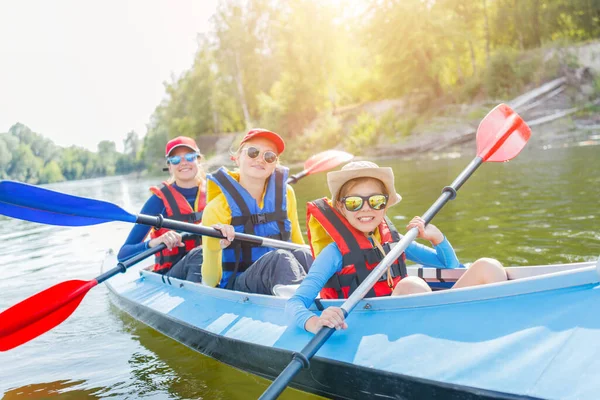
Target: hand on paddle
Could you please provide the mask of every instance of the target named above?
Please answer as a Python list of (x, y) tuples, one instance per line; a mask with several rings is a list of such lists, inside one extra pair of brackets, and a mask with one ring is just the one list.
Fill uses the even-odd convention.
[(222, 235), (226, 237), (220, 240), (220, 245), (221, 249), (223, 249), (229, 246), (234, 239), (235, 237), (235, 231), (233, 225), (216, 224), (211, 227), (219, 231)]
[(314, 316), (307, 320), (305, 327), (306, 330), (314, 334), (316, 334), (323, 326), (338, 330), (348, 328), (342, 309), (338, 307), (328, 307), (322, 312), (321, 316)]
[(435, 247), (444, 240), (444, 236), (440, 230), (436, 226), (432, 224), (425, 225), (425, 220), (419, 216), (415, 216), (410, 222), (405, 229), (409, 230), (415, 226), (419, 232), (417, 237), (430, 241)]
[(148, 245), (149, 249), (155, 247), (162, 243), (164, 243), (170, 251), (174, 247), (180, 246), (179, 247), (185, 246), (182, 240), (182, 235), (174, 231), (169, 231), (159, 237), (153, 239), (149, 241)]

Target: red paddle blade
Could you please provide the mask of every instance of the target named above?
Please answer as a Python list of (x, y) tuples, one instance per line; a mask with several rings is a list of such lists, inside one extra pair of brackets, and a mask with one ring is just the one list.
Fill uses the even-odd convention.
[(335, 150), (328, 150), (314, 155), (305, 162), (304, 167), (306, 174), (309, 174), (327, 171), (334, 168), (343, 163), (350, 161), (354, 156), (351, 154), (343, 151)]
[(70, 280), (51, 287), (27, 299), (0, 313), (0, 351), (6, 351), (25, 343), (48, 331), (62, 322), (72, 314), (88, 291), (97, 284), (96, 280), (87, 281), (75, 280)]
[(518, 114), (511, 109), (508, 105), (500, 104), (487, 114), (478, 127), (476, 139), (477, 143), (477, 156), (481, 157), (483, 161), (500, 162), (508, 161), (516, 156), (523, 149), (530, 137), (531, 131), (529, 127)]

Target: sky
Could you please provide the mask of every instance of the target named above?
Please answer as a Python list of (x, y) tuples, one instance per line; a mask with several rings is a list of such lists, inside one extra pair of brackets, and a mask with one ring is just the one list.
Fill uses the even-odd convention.
[(164, 84), (191, 67), (197, 47), (197, 34), (210, 30), (209, 20), (216, 10), (217, 0), (113, 0), (91, 1), (69, 0), (0, 0), (0, 132), (7, 132), (12, 125), (19, 122), (61, 146), (77, 145), (95, 151), (100, 140), (115, 141), (118, 150), (122, 150), (124, 137), (133, 129), (142, 137), (146, 134), (146, 126), (155, 108), (165, 96)]

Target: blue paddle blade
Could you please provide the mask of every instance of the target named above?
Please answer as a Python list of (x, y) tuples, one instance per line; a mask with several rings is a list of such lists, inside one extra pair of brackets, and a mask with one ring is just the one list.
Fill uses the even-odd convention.
[(46, 224), (62, 226), (84, 226), (116, 221), (135, 223), (137, 217), (114, 204), (108, 202), (65, 194), (36, 186), (12, 181), (0, 181), (0, 214), (19, 219)]

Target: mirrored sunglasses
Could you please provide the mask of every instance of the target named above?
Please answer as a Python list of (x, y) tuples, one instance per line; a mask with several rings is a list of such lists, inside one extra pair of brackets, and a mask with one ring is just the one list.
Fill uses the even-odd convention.
[[(174, 165), (178, 165), (182, 160), (182, 156), (177, 155), (175, 156), (167, 157), (167, 163), (170, 164)], [(199, 154), (195, 152), (191, 152), (186, 154), (183, 156), (187, 162), (193, 162), (198, 158)]]
[[(263, 153), (263, 158), (266, 163), (270, 164), (276, 162), (278, 158), (278, 155), (274, 152), (270, 150), (268, 150)], [(242, 150), (247, 152), (248, 157), (252, 159), (256, 159), (260, 154), (260, 149), (259, 149), (255, 147), (251, 146), (244, 149)]]
[(357, 195), (343, 197), (341, 200), (345, 207), (349, 211), (354, 212), (358, 211), (362, 209), (366, 201), (373, 210), (381, 210), (385, 208), (387, 204), (388, 200), (388, 195), (382, 194), (375, 194), (368, 196), (355, 196)]

